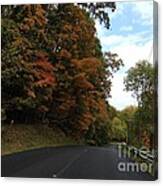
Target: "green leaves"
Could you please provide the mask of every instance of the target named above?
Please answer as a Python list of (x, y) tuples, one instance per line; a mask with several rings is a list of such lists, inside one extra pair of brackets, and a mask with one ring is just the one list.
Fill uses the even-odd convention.
[(114, 117), (112, 121), (111, 122), (111, 123), (109, 127), (109, 133), (110, 139), (117, 141), (126, 141), (127, 135), (127, 124), (122, 120), (117, 117)]
[(140, 61), (135, 65), (136, 66), (129, 69), (127, 76), (124, 81), (125, 85), (126, 91), (131, 91), (133, 95), (137, 100), (138, 104), (138, 109), (135, 114), (137, 123), (137, 128), (138, 134), (136, 135), (140, 138), (143, 132), (144, 133), (145, 132), (147, 137), (148, 137), (151, 144), (147, 144), (151, 147), (153, 145), (151, 140), (151, 136), (153, 135), (151, 132), (151, 128), (154, 128), (155, 121), (154, 116), (155, 110), (157, 106), (156, 107), (155, 98), (156, 91), (155, 88), (155, 70), (152, 64), (147, 61)]
[(104, 3), (78, 3), (83, 9), (88, 11), (89, 15), (94, 18), (99, 20), (100, 24), (102, 24), (103, 23), (106, 28), (109, 29), (110, 27), (110, 21), (108, 13), (108, 9), (111, 9), (113, 13), (114, 12), (116, 8), (116, 6), (114, 2), (108, 2)]

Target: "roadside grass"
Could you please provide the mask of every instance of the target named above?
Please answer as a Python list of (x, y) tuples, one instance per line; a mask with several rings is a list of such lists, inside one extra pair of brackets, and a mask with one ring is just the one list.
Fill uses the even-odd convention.
[(58, 128), (54, 129), (47, 127), (49, 126), (41, 125), (37, 124), (37, 125), (14, 124), (11, 128), (9, 125), (3, 125), (1, 129), (2, 129), (1, 138), (1, 154), (4, 155), (27, 150), (39, 148), (44, 147), (49, 147), (54, 146), (54, 147), (58, 146), (71, 145), (81, 144), (81, 142), (77, 141), (70, 137), (65, 136), (65, 134), (60, 130)]

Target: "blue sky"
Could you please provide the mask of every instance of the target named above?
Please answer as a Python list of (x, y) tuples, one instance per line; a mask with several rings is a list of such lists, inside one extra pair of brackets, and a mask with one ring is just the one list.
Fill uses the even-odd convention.
[(118, 109), (120, 110), (124, 108), (129, 105), (137, 105), (136, 99), (131, 96), (131, 93), (124, 91), (123, 79), (126, 75), (126, 71), (131, 67), (134, 66), (137, 61), (145, 59), (150, 61), (152, 64), (153, 56), (153, 49), (152, 51), (153, 43), (153, 0), (145, 0), (143, 1), (134, 1), (116, 2), (117, 10), (113, 13), (108, 10), (110, 16), (111, 22), (111, 26), (110, 30), (105, 29), (104, 26), (100, 25), (98, 21), (96, 21), (97, 34), (101, 42), (103, 52), (104, 51), (110, 51), (118, 54), (123, 61), (125, 65), (114, 75), (113, 82), (112, 91), (111, 89), (112, 98), (109, 98), (109, 102)]

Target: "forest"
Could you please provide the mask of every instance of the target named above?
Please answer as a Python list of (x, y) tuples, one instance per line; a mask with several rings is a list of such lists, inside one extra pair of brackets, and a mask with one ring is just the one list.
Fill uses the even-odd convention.
[[(1, 77), (2, 99), (1, 107), (2, 125), (5, 129), (2, 133), (2, 138), (15, 126), (34, 126), (37, 131), (37, 126), (47, 126), (53, 134), (59, 129), (64, 135), (81, 142), (85, 144), (101, 146), (114, 142), (123, 142), (138, 147), (145, 146), (151, 149), (155, 148), (154, 133), (157, 120), (157, 102), (155, 98), (157, 93), (155, 85), (157, 84), (155, 76), (156, 70), (154, 66), (146, 60), (142, 59), (136, 63), (136, 65), (129, 69), (124, 80), (124, 85), (125, 91), (130, 92), (137, 101), (137, 106), (129, 105), (121, 111), (117, 109), (109, 103), (108, 98), (111, 97), (112, 80), (115, 73), (126, 64), (118, 54), (110, 52), (103, 52), (102, 48), (95, 25), (95, 20), (98, 20), (106, 29), (110, 29), (111, 21), (107, 9), (113, 12), (116, 11), (116, 3), (93, 3), (34, 5), (4, 5), (1, 9), (1, 42), (2, 46), (1, 53)], [(19, 139), (19, 135), (15, 137)]]

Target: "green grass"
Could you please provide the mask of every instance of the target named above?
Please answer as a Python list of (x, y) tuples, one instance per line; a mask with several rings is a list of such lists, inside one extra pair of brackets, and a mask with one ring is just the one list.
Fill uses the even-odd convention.
[(46, 147), (56, 146), (71, 145), (79, 144), (81, 143), (77, 141), (70, 137), (65, 136), (63, 132), (57, 128), (55, 129), (50, 128), (46, 126), (40, 125), (35, 125), (15, 124), (11, 127), (8, 125), (3, 125), (2, 128), (1, 147), (1, 155), (8, 154), (37, 148)]

